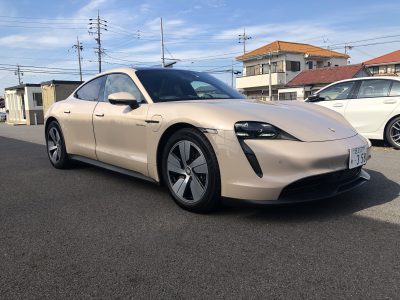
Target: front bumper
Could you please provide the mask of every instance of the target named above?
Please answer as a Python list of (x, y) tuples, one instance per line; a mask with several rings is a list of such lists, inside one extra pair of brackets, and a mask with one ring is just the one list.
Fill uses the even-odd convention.
[(321, 142), (301, 142), (282, 140), (246, 140), (246, 144), (252, 149), (260, 165), (263, 174), (261, 178), (254, 172), (241, 148), (234, 132), (225, 131), (223, 141), (219, 141), (217, 157), (220, 166), (221, 178), (221, 193), (224, 198), (238, 199), (259, 202), (275, 202), (279, 203), (308, 201), (332, 196), (347, 191), (364, 183), (369, 179), (369, 175), (360, 168), (353, 170), (348, 170), (349, 149), (355, 147), (366, 145), (369, 146), (367, 140), (358, 135), (345, 139)]

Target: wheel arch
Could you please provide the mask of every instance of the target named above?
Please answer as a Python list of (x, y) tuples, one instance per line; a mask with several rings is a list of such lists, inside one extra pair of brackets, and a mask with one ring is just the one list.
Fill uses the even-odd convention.
[(191, 124), (183, 122), (179, 122), (181, 123), (176, 123), (168, 127), (163, 133), (160, 139), (157, 147), (156, 156), (156, 163), (158, 176), (160, 184), (163, 184), (162, 167), (162, 166), (161, 162), (164, 149), (165, 146), (169, 138), (176, 132), (181, 129), (188, 128), (198, 129), (197, 127)]
[(53, 116), (49, 116), (51, 117), (48, 117), (45, 123), (45, 132), (47, 132), (47, 129), (49, 125), (52, 121), (55, 121), (59, 124), (58, 120), (54, 117)]
[(396, 118), (400, 117), (400, 114), (396, 114), (398, 115), (395, 115), (389, 119), (386, 123), (384, 127), (383, 134), (383, 139), (385, 142), (389, 142), (387, 141), (386, 132), (387, 128), (391, 121), (392, 121)]

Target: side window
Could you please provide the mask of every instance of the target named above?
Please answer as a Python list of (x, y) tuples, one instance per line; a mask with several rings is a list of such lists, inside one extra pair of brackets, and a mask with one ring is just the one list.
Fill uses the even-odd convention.
[(91, 101), (98, 101), (99, 93), (102, 87), (104, 80), (104, 76), (97, 78), (87, 83), (83, 86), (75, 93), (75, 97), (82, 100)]
[(391, 81), (387, 80), (363, 80), (360, 86), (358, 94), (358, 98), (369, 98), (380, 97), (384, 97), (388, 96)]
[(347, 81), (349, 82), (344, 82), (336, 84), (327, 88), (319, 93), (318, 95), (326, 100), (340, 100), (347, 99), (355, 83), (354, 81)]
[(133, 81), (128, 75), (124, 74), (111, 74), (107, 76), (107, 78), (104, 91), (104, 101), (107, 101), (109, 95), (114, 93), (123, 92), (127, 92), (135, 96), (138, 102), (140, 103), (145, 101), (144, 97), (137, 87)]
[(393, 81), (391, 90), (390, 92), (390, 96), (400, 96), (400, 81)]

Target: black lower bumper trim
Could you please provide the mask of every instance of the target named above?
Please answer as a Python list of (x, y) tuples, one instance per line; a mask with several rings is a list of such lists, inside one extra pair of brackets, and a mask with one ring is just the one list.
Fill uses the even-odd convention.
[(223, 198), (223, 201), (228, 204), (241, 205), (245, 204), (252, 205), (262, 205), (266, 204), (271, 205), (276, 205), (297, 203), (301, 203), (319, 200), (332, 197), (358, 187), (366, 182), (370, 179), (370, 175), (359, 167), (358, 169), (346, 170), (308, 177), (295, 182), (289, 185), (283, 189), (278, 199), (279, 200), (249, 200), (241, 199)]

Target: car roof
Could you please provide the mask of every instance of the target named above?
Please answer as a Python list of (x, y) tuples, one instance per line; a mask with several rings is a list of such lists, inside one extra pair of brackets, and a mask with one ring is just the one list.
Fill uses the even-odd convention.
[(368, 80), (383, 80), (388, 79), (393, 80), (400, 81), (400, 77), (394, 76), (371, 76), (369, 77), (365, 77), (353, 78), (342, 80), (333, 83), (347, 82), (350, 81)]
[(179, 71), (194, 72), (198, 72), (196, 71), (188, 70), (175, 68), (171, 68), (153, 67), (138, 67), (132, 66), (134, 67), (128, 67), (116, 68), (110, 69), (101, 73), (97, 75), (96, 76), (104, 75), (112, 73), (116, 73), (121, 72), (125, 73), (134, 71), (134, 72), (142, 70), (151, 70), (168, 71), (172, 70)]

